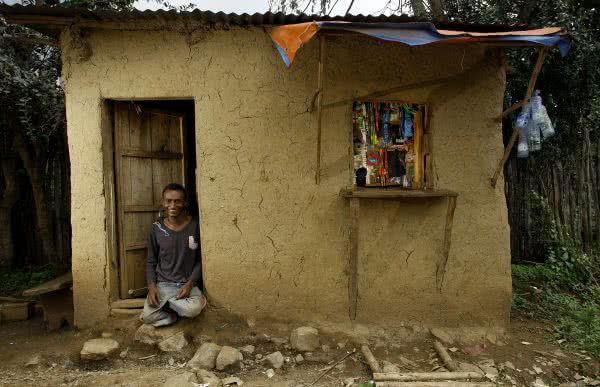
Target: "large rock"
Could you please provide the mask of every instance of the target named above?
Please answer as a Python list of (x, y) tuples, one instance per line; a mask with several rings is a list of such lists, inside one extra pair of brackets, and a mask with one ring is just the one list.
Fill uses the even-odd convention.
[(163, 386), (164, 387), (194, 387), (198, 382), (196, 374), (191, 372), (183, 372), (167, 379)]
[(164, 352), (179, 352), (189, 344), (183, 332), (181, 331), (176, 334), (162, 341), (158, 345), (159, 349)]
[(183, 331), (177, 325), (173, 326), (156, 328), (154, 326), (146, 324), (142, 324), (135, 333), (134, 338), (135, 341), (138, 342), (151, 345), (156, 345), (165, 340)]
[(241, 352), (235, 348), (227, 346), (223, 346), (217, 357), (216, 362), (216, 369), (220, 371), (231, 368), (239, 367), (240, 363), (243, 359), (243, 356)]
[(300, 327), (293, 330), (290, 336), (290, 341), (293, 348), (299, 351), (304, 352), (314, 351), (315, 349), (319, 347), (320, 342), (318, 330), (314, 328), (310, 327)]
[(399, 373), (401, 372), (400, 368), (396, 365), (388, 361), (384, 361), (382, 362), (383, 366), (383, 372), (386, 373)]
[(273, 368), (278, 369), (282, 367), (284, 363), (284, 358), (281, 352), (277, 351), (277, 352), (272, 353), (265, 357), (264, 360), (265, 361), (270, 364)]
[(199, 348), (194, 355), (188, 362), (187, 365), (193, 369), (214, 369), (216, 366), (216, 360), (221, 350), (221, 346), (214, 343), (203, 343)]
[(218, 387), (222, 386), (221, 380), (220, 379), (217, 375), (212, 372), (202, 369), (201, 369), (196, 372), (196, 374), (200, 384), (206, 384), (210, 387)]
[(107, 338), (97, 338), (85, 342), (80, 354), (82, 360), (99, 360), (106, 359), (118, 351), (119, 347), (119, 343), (113, 339)]

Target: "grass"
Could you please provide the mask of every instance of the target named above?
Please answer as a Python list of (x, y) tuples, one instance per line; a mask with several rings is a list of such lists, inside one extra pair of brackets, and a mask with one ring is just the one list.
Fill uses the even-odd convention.
[(47, 266), (45, 267), (35, 268), (31, 270), (0, 270), (0, 295), (7, 296), (16, 295), (20, 294), (23, 290), (33, 287), (52, 279), (55, 278), (55, 273), (53, 269)]
[(600, 359), (600, 288), (594, 283), (581, 284), (571, 282), (570, 277), (558, 275), (555, 269), (549, 264), (541, 264), (537, 265), (512, 265), (513, 281), (513, 309), (517, 314), (528, 318), (549, 321), (553, 327), (548, 339), (555, 340), (564, 340), (561, 345), (567, 349), (578, 350), (584, 350)]

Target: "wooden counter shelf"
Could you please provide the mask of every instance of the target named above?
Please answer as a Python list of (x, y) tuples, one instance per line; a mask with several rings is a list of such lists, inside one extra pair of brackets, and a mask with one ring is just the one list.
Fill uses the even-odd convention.
[(347, 188), (341, 190), (341, 195), (346, 198), (351, 199), (351, 198), (366, 199), (391, 199), (414, 198), (432, 198), (453, 197), (457, 197), (459, 193), (449, 190), (442, 189), (434, 190), (411, 190), (395, 188), (385, 188), (355, 188), (351, 189)]
[(438, 291), (441, 292), (447, 265), (451, 243), (452, 226), (458, 193), (454, 191), (443, 189), (421, 190), (411, 190), (396, 188), (370, 188), (355, 187), (341, 189), (340, 195), (349, 200), (350, 208), (350, 245), (348, 294), (349, 298), (349, 316), (352, 321), (356, 319), (358, 295), (358, 249), (360, 214), (360, 205), (361, 199), (378, 200), (397, 200), (425, 198), (425, 199), (446, 198), (448, 202), (446, 214), (442, 252), (436, 273), (436, 283)]

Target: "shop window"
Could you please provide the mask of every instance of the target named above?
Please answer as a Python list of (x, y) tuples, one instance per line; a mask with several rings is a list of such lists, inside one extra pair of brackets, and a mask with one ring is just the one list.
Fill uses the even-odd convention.
[(395, 101), (356, 101), (353, 105), (353, 146), (355, 181), (355, 185), (369, 187), (397, 187), (405, 189), (423, 189), (426, 185), (424, 173), (425, 161), (423, 148), (424, 130), (425, 105)]

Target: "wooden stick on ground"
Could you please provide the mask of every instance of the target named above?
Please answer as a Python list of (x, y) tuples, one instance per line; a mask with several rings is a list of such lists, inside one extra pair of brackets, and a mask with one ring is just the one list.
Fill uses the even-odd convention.
[(316, 383), (323, 377), (339, 364), (345, 360), (347, 358), (352, 355), (356, 353), (355, 347), (352, 351), (348, 352), (340, 359), (332, 365), (326, 370), (316, 379), (308, 386), (310, 386), (314, 385)]
[(374, 373), (374, 377), (375, 381), (424, 381), (447, 380), (456, 380), (469, 379), (480, 380), (486, 378), (482, 373), (474, 372), (414, 372), (412, 373)]
[(362, 345), (361, 348), (362, 353), (365, 358), (366, 361), (370, 368), (373, 373), (380, 373), (381, 371), (380, 365), (376, 359), (367, 345)]
[(445, 381), (431, 382), (402, 382), (391, 381), (387, 382), (378, 382), (376, 387), (495, 387), (495, 383), (479, 382), (449, 382)]
[(452, 359), (448, 353), (445, 348), (440, 342), (436, 340), (434, 343), (434, 347), (436, 351), (445, 365), (450, 371), (454, 371), (454, 372), (458, 371), (458, 368), (456, 364)]

